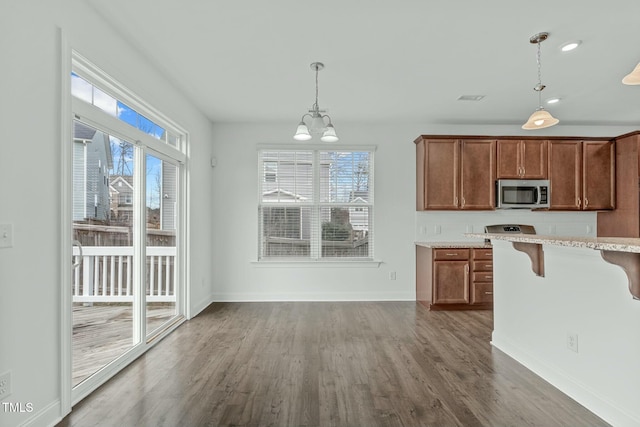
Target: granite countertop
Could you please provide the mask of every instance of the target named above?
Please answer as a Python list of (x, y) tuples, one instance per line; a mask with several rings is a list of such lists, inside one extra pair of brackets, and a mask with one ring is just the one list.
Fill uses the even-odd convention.
[(492, 248), (491, 244), (489, 243), (473, 241), (442, 242), (429, 241), (424, 241), (420, 242), (415, 242), (415, 245), (424, 247), (433, 248), (443, 248), (447, 249), (464, 248)]
[(470, 238), (482, 238), (518, 242), (581, 248), (588, 248), (596, 250), (601, 250), (640, 253), (640, 238), (606, 237), (579, 237), (519, 234), (470, 233), (464, 235)]

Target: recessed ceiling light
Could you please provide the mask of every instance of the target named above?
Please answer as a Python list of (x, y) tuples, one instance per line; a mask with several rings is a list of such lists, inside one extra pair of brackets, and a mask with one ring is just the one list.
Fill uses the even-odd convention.
[(575, 41), (572, 41), (565, 43), (560, 46), (561, 51), (566, 52), (568, 52), (576, 49), (581, 43), (580, 39)]
[(484, 95), (462, 95), (456, 100), (461, 101), (479, 101), (483, 99), (484, 97)]
[(557, 97), (553, 97), (546, 100), (546, 103), (549, 104), (554, 104), (560, 102), (561, 98)]

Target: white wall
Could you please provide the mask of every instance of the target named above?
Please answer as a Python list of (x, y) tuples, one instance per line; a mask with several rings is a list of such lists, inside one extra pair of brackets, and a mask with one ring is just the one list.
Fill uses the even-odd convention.
[(61, 51), (57, 29), (62, 28), (71, 46), (189, 131), (191, 136), (191, 176), (194, 183), (191, 188), (191, 278), (194, 284), (190, 304), (195, 311), (207, 305), (212, 295), (211, 252), (211, 221), (212, 201), (210, 189), (212, 170), (209, 164), (212, 148), (211, 123), (143, 58), (143, 54), (133, 49), (81, 0), (2, 2), (0, 14), (0, 51), (3, 55), (0, 81), (0, 223), (13, 223), (13, 247), (0, 250), (0, 373), (12, 371), (13, 393), (5, 402), (32, 402), (34, 413), (6, 413), (0, 405), (0, 426), (18, 425), (35, 416), (34, 425), (48, 425), (59, 415), (60, 383), (60, 289), (68, 284), (60, 283), (61, 269), (59, 251), (61, 239), (71, 237), (61, 235), (61, 117), (60, 113)]
[[(595, 229), (595, 212), (567, 213), (544, 213), (525, 211), (468, 212), (415, 212), (415, 146), (412, 142), (421, 134), (532, 135), (515, 126), (480, 126), (400, 124), (395, 125), (343, 123), (335, 116), (335, 125), (343, 145), (372, 144), (377, 146), (375, 157), (375, 258), (383, 262), (379, 268), (358, 267), (346, 268), (337, 267), (319, 268), (282, 266), (278, 267), (263, 267), (255, 263), (258, 247), (258, 226), (257, 205), (258, 191), (257, 144), (265, 143), (303, 145), (292, 140), (296, 122), (281, 124), (216, 124), (214, 131), (214, 154), (218, 161), (214, 174), (213, 188), (215, 203), (212, 219), (214, 223), (214, 271), (216, 300), (415, 300), (415, 240), (463, 240), (468, 224), (471, 231), (483, 231), (484, 225), (505, 222), (535, 224), (541, 234), (592, 235)], [(557, 127), (551, 135), (616, 136), (633, 130), (625, 127), (613, 128)], [(433, 233), (434, 225), (442, 225), (439, 236)], [(396, 271), (396, 281), (388, 280), (391, 271)]]
[[(525, 254), (515, 251), (510, 242), (498, 241), (494, 243), (494, 323), (493, 344), (614, 426), (640, 426), (640, 409), (638, 405), (638, 393), (640, 381), (640, 335), (637, 331), (640, 320), (640, 301), (633, 299), (628, 289), (627, 277), (620, 267), (606, 263), (596, 250), (544, 245), (545, 278), (536, 277), (531, 270), (531, 262)], [(567, 349), (567, 333), (578, 334), (578, 353)]]
[[(294, 146), (305, 146), (292, 140), (296, 125), (295, 121), (280, 125), (240, 124), (217, 125), (214, 129), (214, 152), (219, 164), (214, 168), (213, 190), (216, 203), (212, 218), (214, 225), (214, 272), (217, 300), (413, 300), (415, 295), (412, 270), (414, 205), (413, 139), (417, 134), (415, 129), (379, 126), (356, 126), (340, 125), (339, 131), (341, 145), (377, 145), (375, 156), (375, 259), (382, 261), (381, 267), (293, 267), (289, 264), (265, 267), (257, 264), (258, 236), (258, 216), (257, 212), (258, 192), (257, 143), (290, 143)], [(397, 271), (397, 280), (389, 280), (390, 271)]]

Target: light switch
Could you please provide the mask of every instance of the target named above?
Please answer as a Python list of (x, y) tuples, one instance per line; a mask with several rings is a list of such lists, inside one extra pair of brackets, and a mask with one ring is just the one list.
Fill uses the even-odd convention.
[(11, 224), (0, 224), (0, 248), (8, 248), (13, 246), (13, 228)]

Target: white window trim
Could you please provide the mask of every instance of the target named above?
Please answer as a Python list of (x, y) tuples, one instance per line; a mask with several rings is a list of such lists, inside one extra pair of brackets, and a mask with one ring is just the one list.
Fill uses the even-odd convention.
[[(310, 257), (306, 258), (298, 257), (260, 257), (260, 250), (262, 227), (262, 220), (258, 211), (257, 259), (250, 261), (254, 265), (260, 267), (314, 267), (377, 268), (384, 262), (375, 258), (375, 256), (367, 258), (363, 257), (323, 258), (318, 254), (314, 257), (314, 248), (312, 244)], [(255, 145), (258, 159), (261, 151), (314, 151), (314, 164), (318, 159), (318, 151), (359, 152), (371, 151), (372, 157), (370, 163), (370, 173), (375, 177), (375, 153), (377, 149), (377, 145), (346, 145), (307, 143), (294, 144), (260, 144)], [(370, 214), (369, 221), (372, 230), (375, 230), (374, 221), (374, 192), (375, 185), (371, 181), (370, 202), (366, 203), (296, 203), (295, 207), (330, 207), (334, 206), (363, 207), (370, 207)], [(262, 197), (260, 185), (258, 188), (258, 206), (282, 206), (277, 203), (261, 202)], [(314, 200), (319, 200), (319, 182), (314, 182), (313, 188), (314, 192)], [(314, 180), (319, 181), (319, 175), (314, 172)], [(258, 163), (259, 175), (264, 172)], [(374, 241), (374, 233), (371, 233), (370, 242)], [(261, 177), (258, 181), (262, 181)]]

